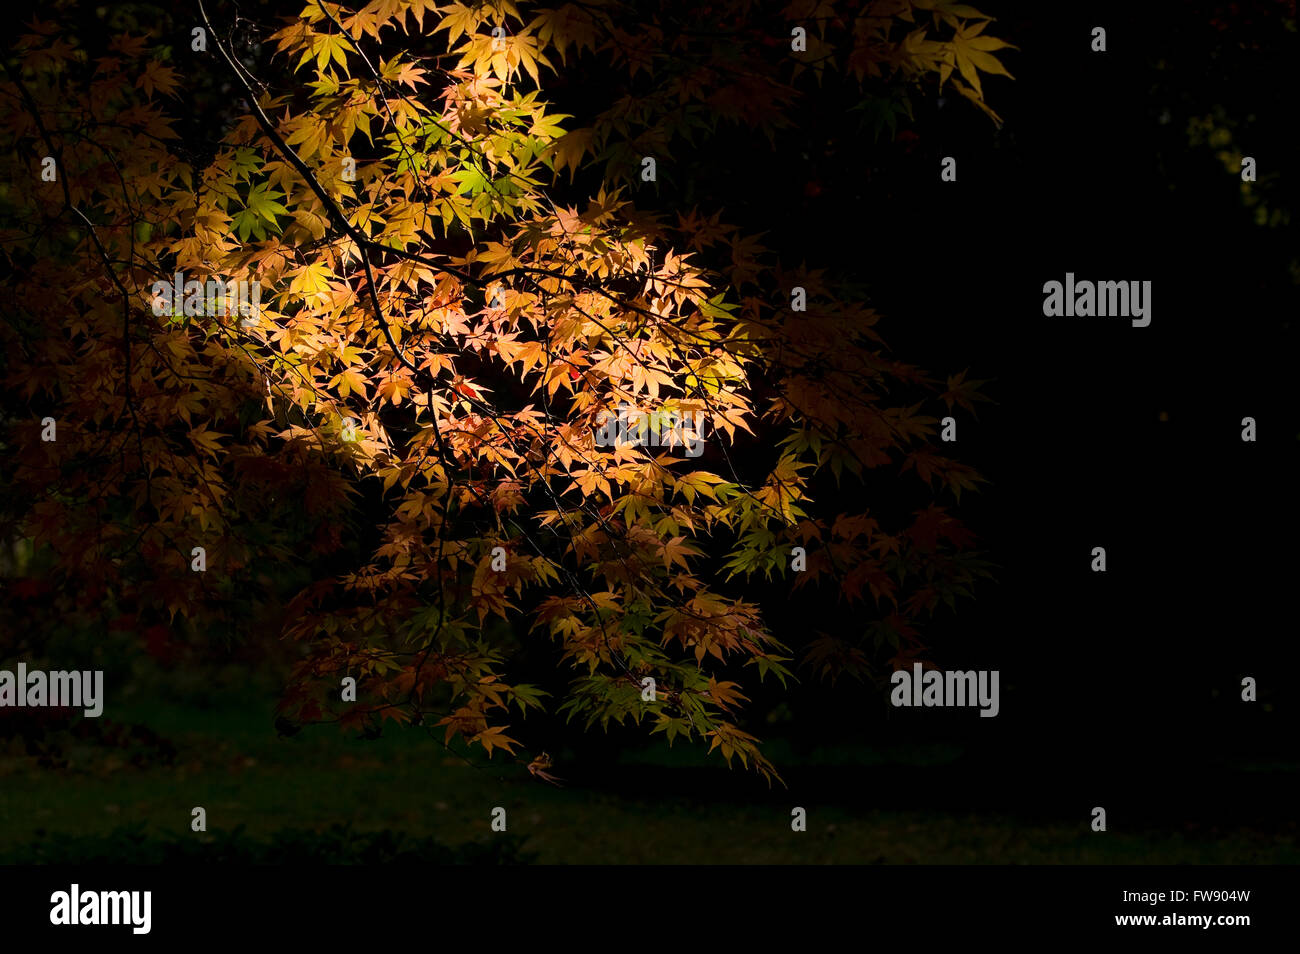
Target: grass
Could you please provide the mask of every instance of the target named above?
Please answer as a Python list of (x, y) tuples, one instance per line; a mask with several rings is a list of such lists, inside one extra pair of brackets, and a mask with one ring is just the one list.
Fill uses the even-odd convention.
[[(1295, 863), (1300, 857), (1293, 829), (1283, 837), (1246, 829), (1203, 833), (1151, 830), (1090, 832), (1085, 824), (1027, 821), (1002, 813), (886, 808), (871, 805), (868, 794), (805, 802), (794, 791), (769, 791), (750, 776), (701, 760), (697, 749), (645, 749), (609, 768), (609, 784), (557, 787), (535, 782), (514, 762), (473, 756), (473, 766), (418, 731), (393, 732), (371, 741), (348, 738), (327, 727), (282, 739), (272, 730), (269, 704), (260, 702), (207, 710), (160, 704), (117, 713), (122, 721), (146, 723), (177, 745), (175, 765), (137, 767), (111, 750), (77, 752), (73, 770), (38, 769), (27, 757), (0, 754), (0, 860), (24, 861), (38, 856), (34, 844), (51, 839), (107, 839), (115, 836), (218, 845), (235, 834), (264, 842), (297, 830), (322, 831), (343, 823), (356, 833), (386, 833), (446, 846), (482, 845), (502, 837), (490, 830), (492, 808), (505, 807), (509, 833), (536, 862), (609, 864), (996, 863), (1074, 864)], [(793, 833), (790, 822), (793, 804), (809, 808), (807, 832)], [(191, 833), (191, 808), (206, 808), (208, 833)], [(877, 751), (858, 758), (887, 766), (890, 760)], [(809, 762), (833, 762), (835, 753), (823, 751)]]

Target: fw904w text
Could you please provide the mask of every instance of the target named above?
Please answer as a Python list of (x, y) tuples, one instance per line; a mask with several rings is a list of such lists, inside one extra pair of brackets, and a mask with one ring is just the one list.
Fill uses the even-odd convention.
[(1191, 900), (1195, 902), (1226, 902), (1249, 901), (1250, 890), (1214, 890), (1210, 891), (1196, 890), (1190, 893), (1182, 890), (1171, 890), (1158, 892), (1144, 892), (1124, 891), (1122, 900), (1126, 902), (1142, 902), (1154, 905), (1167, 901), (1177, 902)]

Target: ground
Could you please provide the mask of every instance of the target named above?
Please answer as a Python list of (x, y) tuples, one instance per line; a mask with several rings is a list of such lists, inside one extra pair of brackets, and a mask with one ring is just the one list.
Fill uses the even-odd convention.
[[(778, 743), (771, 753), (790, 779), (819, 780), (818, 795), (801, 800), (812, 784), (769, 791), (760, 779), (710, 761), (683, 745), (638, 750), (608, 766), (590, 783), (559, 788), (529, 779), (518, 764), (474, 756), (473, 765), (416, 730), (391, 730), (378, 740), (353, 739), (323, 727), (284, 739), (274, 731), (270, 698), (255, 698), (217, 708), (125, 705), (119, 721), (147, 725), (176, 745), (173, 765), (131, 765), (126, 752), (71, 745), (69, 768), (43, 768), (11, 749), (0, 758), (0, 861), (20, 862), (39, 857), (33, 845), (58, 840), (67, 853), (96, 856), (87, 846), (158, 840), (180, 842), (188, 852), (232, 837), (265, 840), (286, 829), (319, 831), (341, 823), (351, 827), (342, 842), (385, 831), (412, 844), (487, 845), (502, 839), (513, 846), (508, 859), (555, 863), (781, 864), (786, 863), (1062, 863), (1071, 864), (1294, 863), (1300, 859), (1294, 826), (1284, 836), (1252, 830), (1089, 830), (1086, 822), (1028, 821), (1002, 812), (946, 812), (929, 804), (917, 810), (875, 807), (873, 792), (895, 777), (903, 787), (952, 758), (944, 748), (907, 754), (883, 749), (823, 750), (800, 759)], [(807, 833), (791, 832), (790, 809), (797, 804), (809, 810)], [(208, 833), (190, 832), (190, 809), (199, 804), (207, 810)], [(507, 808), (508, 837), (490, 831), (491, 809)]]

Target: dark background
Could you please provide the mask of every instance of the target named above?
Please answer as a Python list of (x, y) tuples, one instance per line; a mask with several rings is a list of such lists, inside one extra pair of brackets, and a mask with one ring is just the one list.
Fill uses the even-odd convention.
[[(1239, 200), (1239, 180), (1205, 147), (1188, 146), (1185, 119), (1222, 103), (1233, 117), (1256, 119), (1234, 139), (1293, 196), (1297, 156), (1286, 80), (1297, 39), (1211, 4), (1060, 5), (999, 3), (987, 7), (999, 20), (987, 31), (1021, 47), (1002, 56), (1016, 80), (986, 79), (986, 97), (1006, 122), (999, 132), (958, 97), (918, 104), (910, 175), (881, 183), (864, 151), (862, 193), (838, 184), (801, 208), (817, 219), (798, 236), (810, 260), (823, 254), (862, 274), (886, 319), (881, 330), (902, 358), (924, 355), (924, 366), (991, 380), (977, 423), (959, 411), (959, 453), (991, 481), (961, 507), (1002, 569), (947, 625), (935, 654), (946, 668), (1000, 668), (1003, 707), (997, 719), (943, 719), (942, 735), (962, 739), (967, 753), (953, 767), (925, 770), (915, 784), (872, 786), (883, 798), (1007, 807), (1026, 814), (1107, 806), (1109, 819), (1226, 824), (1291, 820), (1297, 799), (1294, 623), (1290, 608), (1295, 566), (1297, 429), (1294, 398), (1297, 290), (1286, 269), (1296, 249), (1294, 228), (1258, 228)], [(1154, 311), (1149, 328), (1110, 318), (1044, 318), (1042, 285), (1069, 272), (1079, 280), (1151, 280)], [(937, 721), (867, 708), (868, 732), (931, 738)], [(958, 182), (939, 181), (940, 158), (957, 158)], [(1241, 678), (1257, 678), (1259, 702), (1241, 702)], [(1107, 52), (1090, 51), (1091, 27), (1107, 27)], [(1258, 442), (1241, 442), (1242, 417), (1258, 421)], [(1090, 570), (1092, 547), (1106, 547), (1106, 573)], [(1232, 21), (1224, 31), (1209, 24), (1216, 13)]]

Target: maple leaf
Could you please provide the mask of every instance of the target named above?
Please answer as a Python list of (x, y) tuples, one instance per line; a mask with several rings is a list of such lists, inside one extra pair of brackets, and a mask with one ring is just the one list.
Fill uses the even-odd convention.
[(987, 20), (958, 26), (951, 42), (955, 63), (963, 78), (972, 88), (977, 96), (982, 99), (983, 93), (978, 75), (980, 71), (1012, 78), (997, 58), (991, 55), (991, 51), (1015, 47), (1001, 40), (980, 35), (988, 24)]
[(148, 64), (136, 83), (137, 87), (143, 89), (147, 95), (152, 95), (155, 89), (162, 94), (174, 97), (178, 95), (176, 91), (179, 83), (179, 75), (177, 71), (153, 60)]
[(508, 726), (502, 727), (489, 727), (470, 737), (469, 742), (481, 744), (490, 757), (494, 749), (501, 749), (508, 754), (513, 754), (512, 747), (517, 746), (519, 742), (503, 734)]

